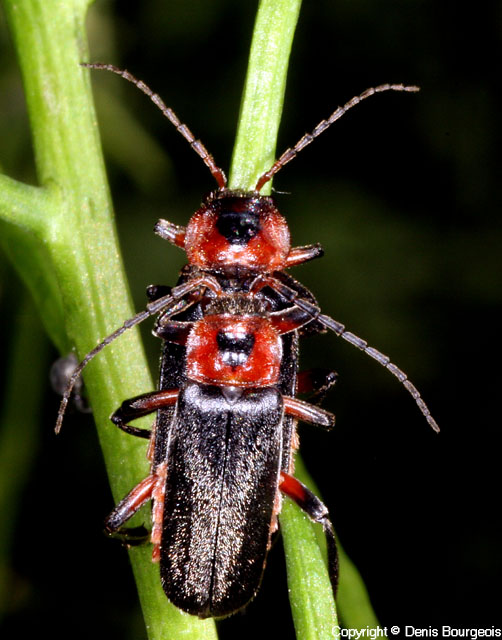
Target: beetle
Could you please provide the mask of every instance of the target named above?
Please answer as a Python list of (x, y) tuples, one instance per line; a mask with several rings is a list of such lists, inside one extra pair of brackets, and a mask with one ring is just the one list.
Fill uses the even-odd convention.
[(297, 419), (329, 429), (334, 425), (334, 415), (281, 391), (293, 380), (285, 373), (282, 337), (312, 321), (311, 316), (294, 305), (271, 313), (264, 300), (253, 293), (224, 295), (216, 281), (205, 281), (219, 297), (204, 300), (204, 317), (195, 321), (174, 320), (168, 312), (159, 317), (154, 332), (162, 340), (186, 347), (185, 378), (179, 388), (166, 388), (162, 377), (159, 390), (125, 401), (112, 417), (112, 421), (124, 431), (145, 437), (151, 433), (130, 426), (128, 421), (158, 411), (151, 439), (150, 453), (151, 473), (123, 499), (104, 522), (108, 533), (120, 533), (125, 522), (148, 500), (152, 500), (152, 560), (159, 561), (162, 585), (170, 601), (183, 610), (201, 617), (222, 617), (235, 612), (247, 604), (259, 587), (272, 534), (276, 529), (282, 493), (293, 499), (313, 520), (322, 524), (327, 539), (330, 577), (335, 590), (337, 579), (337, 558), (333, 528), (326, 508), (316, 496), (293, 476), (293, 453), (297, 440), (293, 427)]
[[(206, 197), (185, 228), (160, 219), (154, 230), (158, 235), (186, 251), (188, 261), (175, 287), (151, 286), (147, 292), (150, 299), (145, 310), (132, 317), (90, 351), (74, 371), (62, 400), (55, 431), (59, 431), (71, 390), (87, 363), (123, 332), (154, 315), (159, 315), (153, 333), (163, 341), (159, 390), (124, 401), (111, 420), (128, 434), (149, 439), (150, 474), (118, 504), (105, 521), (105, 530), (132, 543), (145, 539), (145, 530), (125, 530), (124, 525), (143, 504), (152, 499), (152, 526), (153, 560), (160, 562), (161, 582), (168, 598), (183, 610), (201, 617), (228, 615), (244, 607), (257, 592), (283, 494), (293, 498), (313, 520), (321, 523), (327, 539), (330, 577), (335, 592), (337, 581), (336, 545), (326, 506), (293, 476), (293, 455), (297, 446), (296, 421), (301, 420), (329, 428), (335, 423), (333, 415), (295, 396), (305, 390), (320, 398), (335, 383), (336, 373), (321, 371), (297, 373), (299, 335), (330, 330), (378, 361), (404, 385), (435, 432), (440, 430), (420, 394), (405, 374), (384, 355), (324, 313), (311, 293), (284, 270), (323, 255), (319, 244), (291, 248), (288, 225), (272, 199), (258, 192), (278, 171), (344, 113), (368, 97), (386, 91), (417, 91), (416, 87), (389, 84), (370, 89), (346, 103), (286, 152), (259, 178), (253, 191), (227, 190), (225, 174), (205, 148), (158, 96), (128, 72), (110, 65), (95, 63), (82, 66), (111, 71), (130, 81), (150, 97), (208, 166), (219, 187)], [(153, 431), (136, 428), (128, 422), (157, 411)]]

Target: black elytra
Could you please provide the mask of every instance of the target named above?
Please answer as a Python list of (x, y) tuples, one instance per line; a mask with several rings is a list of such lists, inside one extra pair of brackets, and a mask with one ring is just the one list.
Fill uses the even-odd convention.
[(160, 574), (164, 590), (170, 601), (183, 610), (195, 613), (200, 617), (224, 616), (239, 609), (253, 597), (261, 580), (270, 537), (270, 526), (277, 489), (277, 479), (281, 463), (281, 445), (283, 440), (282, 397), (278, 389), (268, 388), (244, 394), (232, 405), (225, 402), (222, 390), (216, 387), (187, 383), (181, 391), (174, 419), (170, 426), (171, 438), (166, 484), (170, 488), (165, 497), (160, 565)]

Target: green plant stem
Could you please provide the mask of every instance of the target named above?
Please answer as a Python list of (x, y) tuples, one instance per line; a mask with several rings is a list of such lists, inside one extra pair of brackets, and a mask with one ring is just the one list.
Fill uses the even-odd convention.
[[(302, 0), (262, 0), (259, 5), (253, 36), (244, 91), (242, 99), (237, 133), (232, 160), (228, 187), (234, 189), (253, 190), (258, 179), (274, 163), (277, 137), (282, 111), (291, 48)], [(271, 183), (267, 183), (261, 193), (270, 194)]]
[[(380, 624), (373, 610), (367, 590), (363, 580), (355, 565), (347, 555), (341, 546), (339, 541), (337, 541), (339, 560), (339, 584), (337, 596), (337, 609), (344, 627), (348, 629), (376, 629)], [(303, 483), (307, 484), (316, 495), (321, 496), (321, 492), (306, 469), (301, 459), (297, 456), (295, 474)], [(319, 525), (315, 525), (315, 532), (319, 546), (325, 556), (325, 538), (322, 529)]]
[[(89, 75), (79, 64), (88, 58), (84, 22), (88, 3), (76, 0), (4, 0), (5, 10), (18, 55), (24, 83), (40, 187), (30, 188), (4, 178), (0, 184), (0, 214), (3, 220), (2, 238), (11, 258), (32, 291), (43, 290), (43, 296), (35, 296), (45, 325), (63, 353), (74, 344), (80, 357), (133, 314), (119, 253), (90, 88)], [(145, 458), (145, 445), (132, 438), (126, 438), (110, 425), (108, 417), (124, 398), (136, 395), (153, 387), (137, 331), (129, 331), (88, 366), (85, 377), (114, 497), (120, 498), (149, 471)], [(150, 562), (148, 549), (130, 552), (149, 636), (153, 638), (215, 638), (214, 625), (183, 614), (168, 603), (161, 588), (157, 567)], [(35, 257), (27, 270), (27, 258), (32, 252)]]

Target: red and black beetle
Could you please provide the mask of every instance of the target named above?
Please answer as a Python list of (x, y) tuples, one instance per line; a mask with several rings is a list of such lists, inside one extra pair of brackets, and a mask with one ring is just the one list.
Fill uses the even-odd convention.
[[(146, 530), (127, 530), (122, 527), (146, 501), (152, 500), (152, 526), (153, 560), (159, 562), (162, 585), (169, 599), (182, 610), (201, 617), (230, 615), (246, 605), (259, 588), (272, 533), (276, 530), (282, 493), (292, 498), (313, 520), (321, 523), (327, 539), (329, 572), (334, 591), (337, 583), (337, 558), (333, 529), (325, 505), (294, 477), (293, 455), (298, 445), (296, 420), (331, 428), (335, 416), (295, 396), (303, 392), (321, 396), (335, 383), (336, 375), (330, 371), (297, 372), (299, 335), (331, 330), (382, 364), (406, 387), (434, 431), (440, 430), (420, 395), (407, 376), (384, 355), (321, 312), (313, 295), (283, 270), (323, 255), (319, 244), (291, 248), (288, 225), (271, 197), (259, 195), (264, 184), (302, 149), (353, 106), (373, 94), (389, 90), (414, 92), (418, 88), (384, 84), (350, 100), (282, 155), (259, 179), (253, 192), (227, 190), (225, 175), (205, 148), (156, 94), (126, 71), (104, 64), (83, 65), (115, 72), (135, 84), (155, 102), (208, 166), (218, 185), (184, 228), (161, 219), (154, 228), (157, 234), (186, 251), (188, 260), (175, 287), (150, 286), (148, 306), (96, 346), (74, 371), (62, 400), (55, 431), (59, 431), (71, 390), (87, 362), (126, 330), (151, 316), (159, 314), (153, 333), (163, 340), (159, 389), (125, 401), (110, 419), (128, 434), (149, 439), (150, 474), (118, 504), (105, 521), (106, 530), (133, 543), (148, 536)], [(156, 411), (157, 415), (152, 431), (131, 426), (128, 422)]]
[[(216, 299), (206, 300), (204, 317), (194, 321), (173, 320), (168, 313), (161, 315), (154, 331), (158, 338), (185, 347), (184, 380), (178, 388), (165, 388), (161, 380), (160, 390), (125, 401), (112, 417), (114, 423), (127, 432), (140, 435), (127, 421), (154, 411), (158, 412), (151, 438), (151, 473), (117, 507), (106, 520), (105, 527), (111, 533), (120, 532), (123, 524), (148, 500), (152, 498), (152, 526), (153, 559), (159, 561), (162, 585), (169, 599), (180, 608), (201, 617), (222, 617), (241, 609), (254, 596), (259, 586), (272, 533), (276, 530), (282, 493), (292, 498), (314, 520), (322, 524), (327, 538), (331, 580), (336, 589), (337, 564), (335, 540), (327, 509), (308, 489), (293, 477), (293, 454), (297, 440), (294, 428), (297, 419), (327, 428), (334, 424), (334, 416), (283, 391), (295, 380), (285, 372), (282, 337), (311, 321), (310, 315), (293, 306), (271, 313), (255, 293), (226, 295), (215, 285)], [(290, 350), (285, 357), (289, 361), (296, 355)]]

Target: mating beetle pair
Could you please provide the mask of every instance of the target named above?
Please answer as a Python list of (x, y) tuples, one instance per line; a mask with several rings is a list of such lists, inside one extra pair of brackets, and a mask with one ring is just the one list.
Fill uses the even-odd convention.
[[(152, 500), (152, 528), (153, 560), (160, 562), (161, 582), (168, 598), (181, 609), (201, 617), (223, 617), (243, 608), (257, 592), (280, 509), (283, 494), (293, 499), (313, 520), (322, 524), (327, 539), (329, 572), (334, 591), (337, 583), (337, 556), (333, 529), (325, 505), (293, 476), (297, 420), (329, 428), (334, 425), (334, 415), (296, 397), (299, 392), (322, 396), (337, 379), (331, 371), (298, 372), (298, 344), (300, 335), (331, 330), (378, 361), (403, 383), (434, 430), (439, 429), (416, 388), (388, 358), (321, 312), (313, 295), (283, 270), (323, 255), (319, 244), (291, 248), (288, 225), (270, 197), (259, 195), (260, 189), (293, 157), (346, 111), (370, 95), (387, 90), (416, 91), (416, 87), (385, 85), (369, 90), (345, 104), (287, 151), (259, 178), (253, 192), (228, 191), (225, 176), (206, 149), (150, 89), (128, 73), (110, 65), (92, 64), (84, 66), (112, 71), (134, 83), (156, 103), (203, 160), (217, 181), (218, 189), (207, 197), (186, 228), (160, 220), (155, 233), (186, 250), (188, 261), (175, 288), (154, 285), (148, 289), (149, 305), (90, 351), (73, 373), (61, 404), (56, 431), (60, 429), (64, 411), (73, 386), (86, 364), (102, 349), (129, 328), (158, 313), (154, 334), (163, 340), (159, 389), (124, 402), (111, 419), (125, 433), (149, 439), (150, 473), (119, 504), (105, 520), (106, 530), (133, 543), (148, 537), (145, 529), (128, 530), (122, 527), (147, 501)], [(128, 422), (155, 411), (157, 415), (152, 431), (132, 427)]]

